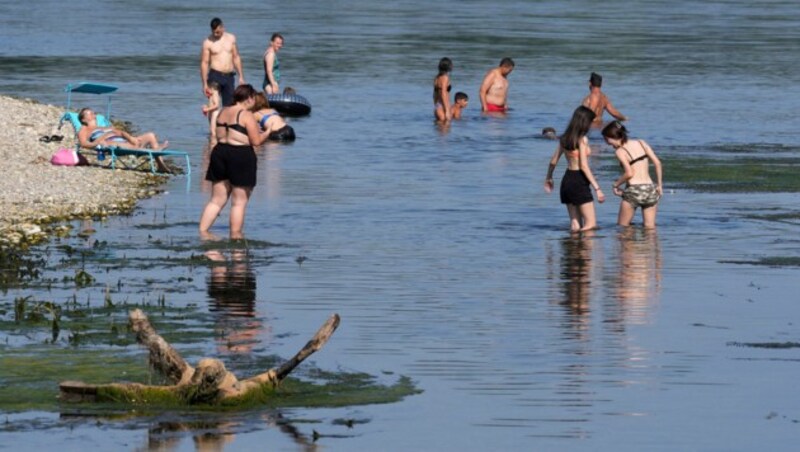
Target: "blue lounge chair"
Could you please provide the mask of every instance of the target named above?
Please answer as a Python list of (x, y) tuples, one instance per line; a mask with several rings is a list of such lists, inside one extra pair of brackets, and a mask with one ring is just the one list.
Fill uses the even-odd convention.
[[(117, 157), (132, 155), (138, 157), (148, 157), (148, 161), (143, 164), (149, 163), (151, 172), (155, 174), (157, 166), (155, 159), (159, 157), (184, 157), (186, 164), (187, 183), (191, 173), (191, 166), (189, 157), (187, 152), (176, 150), (158, 150), (143, 148), (132, 148), (115, 145), (111, 146), (98, 146), (93, 149), (97, 154), (98, 160), (103, 160), (110, 155), (110, 168), (115, 169), (118, 161), (127, 168), (136, 169), (142, 166), (141, 164), (131, 165), (125, 165), (125, 162)], [(96, 118), (98, 126), (103, 127), (111, 126), (110, 118), (111, 94), (117, 90), (117, 86), (87, 82), (81, 82), (76, 84), (67, 84), (65, 90), (67, 94), (67, 104), (66, 111), (60, 119), (59, 130), (65, 123), (71, 125), (75, 133), (77, 151), (81, 150), (77, 137), (82, 125), (78, 117), (78, 113), (71, 110), (72, 93), (83, 93), (99, 95), (108, 94), (105, 115), (97, 114)]]

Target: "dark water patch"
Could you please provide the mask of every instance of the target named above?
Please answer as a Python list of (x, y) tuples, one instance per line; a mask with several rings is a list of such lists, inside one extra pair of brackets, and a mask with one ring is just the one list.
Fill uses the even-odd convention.
[(763, 342), (759, 343), (747, 342), (738, 342), (733, 341), (726, 343), (727, 346), (744, 347), (756, 348), (771, 349), (787, 349), (800, 348), (800, 342)]
[(723, 329), (725, 330), (730, 329), (729, 327), (717, 326), (708, 325), (703, 323), (693, 323), (692, 326), (697, 327), (707, 328), (716, 329)]
[(41, 253), (31, 253), (16, 249), (6, 248), (0, 247), (0, 290), (6, 292), (9, 288), (22, 286), (29, 282), (36, 280), (42, 276), (42, 268), (46, 262), (46, 256)]
[[(781, 211), (774, 213), (764, 213), (758, 214), (746, 213), (743, 217), (750, 219), (773, 222), (793, 224), (793, 225), (800, 224), (800, 211)], [(746, 211), (750, 211), (753, 209), (749, 209)], [(772, 209), (776, 211), (780, 209)]]
[(800, 180), (797, 176), (797, 170), (800, 166), (800, 157), (754, 158), (750, 157), (736, 158), (685, 157), (678, 158), (665, 156), (662, 161), (667, 177), (665, 184), (671, 187), (678, 187), (703, 192), (730, 193), (767, 192), (789, 192), (794, 193), (800, 191)]
[(166, 222), (162, 223), (144, 224), (137, 224), (133, 227), (137, 229), (148, 230), (164, 230), (174, 228), (194, 227), (198, 223), (194, 221), (185, 221), (183, 222), (168, 223)]
[(127, 347), (135, 344), (134, 338), (128, 334), (128, 311), (137, 308), (147, 310), (158, 319), (161, 334), (176, 343), (189, 344), (207, 341), (214, 328), (212, 315), (197, 309), (196, 305), (178, 307), (167, 304), (165, 297), (161, 296), (150, 302), (144, 301), (140, 303), (116, 302), (107, 294), (104, 300), (79, 302), (76, 297), (69, 301), (61, 302), (38, 300), (31, 297), (18, 297), (12, 302), (0, 303), (0, 350), (39, 344), (53, 345), (52, 352), (56, 353), (63, 347)]
[[(95, 72), (104, 72), (109, 71), (119, 75), (120, 79), (114, 79), (115, 83), (140, 81), (152, 78), (160, 79), (164, 71), (170, 71), (184, 67), (188, 64), (196, 64), (195, 58), (191, 58), (186, 55), (159, 55), (124, 55), (102, 56), (86, 55), (64, 56), (13, 56), (0, 58), (0, 72), (23, 70), (35, 73), (40, 76), (51, 75), (57, 75), (64, 80), (65, 86), (68, 80), (64, 78), (63, 68), (68, 67), (92, 67)], [(130, 68), (137, 68), (137, 77), (133, 77)]]
[(713, 143), (700, 146), (694, 145), (690, 146), (682, 145), (666, 145), (658, 146), (657, 154), (672, 157), (706, 157), (713, 154), (714, 155), (729, 157), (736, 157), (751, 156), (755, 154), (766, 159), (773, 158), (777, 156), (794, 155), (800, 154), (800, 146), (777, 143), (754, 143)]
[(800, 267), (800, 256), (775, 256), (771, 257), (765, 257), (755, 260), (721, 260), (720, 263), (726, 263), (748, 265), (775, 267)]

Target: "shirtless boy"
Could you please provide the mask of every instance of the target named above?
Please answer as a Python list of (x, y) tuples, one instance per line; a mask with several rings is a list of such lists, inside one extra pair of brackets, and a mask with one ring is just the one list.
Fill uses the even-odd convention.
[(456, 92), (454, 99), (454, 103), (452, 107), (452, 119), (461, 119), (463, 109), (467, 108), (468, 104), (468, 95), (463, 92)]
[(582, 105), (592, 110), (595, 114), (593, 126), (603, 125), (603, 112), (607, 111), (616, 119), (620, 121), (624, 121), (628, 119), (614, 107), (609, 99), (601, 90), (602, 78), (599, 74), (592, 72), (589, 79), (590, 94), (584, 98)]
[(507, 76), (513, 71), (515, 64), (511, 58), (506, 57), (502, 59), (498, 67), (492, 69), (487, 72), (481, 85), (479, 92), (482, 112), (505, 112), (508, 110), (507, 101), (508, 83)]
[(221, 19), (215, 18), (210, 22), (211, 33), (204, 41), (202, 45), (200, 68), (204, 95), (207, 91), (209, 82), (214, 81), (218, 83), (223, 106), (230, 106), (233, 101), (233, 92), (236, 85), (234, 77), (238, 72), (240, 85), (245, 83), (241, 61), (236, 42), (236, 37), (232, 34), (226, 32)]

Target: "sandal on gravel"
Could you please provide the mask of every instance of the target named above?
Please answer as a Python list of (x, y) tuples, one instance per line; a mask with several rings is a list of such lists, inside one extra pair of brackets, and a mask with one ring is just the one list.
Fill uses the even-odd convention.
[(41, 142), (48, 143), (52, 140), (51, 139), (49, 136), (45, 135), (39, 138), (40, 143)]
[(52, 135), (49, 137), (49, 141), (52, 142), (60, 142), (62, 141), (64, 137), (60, 135)]

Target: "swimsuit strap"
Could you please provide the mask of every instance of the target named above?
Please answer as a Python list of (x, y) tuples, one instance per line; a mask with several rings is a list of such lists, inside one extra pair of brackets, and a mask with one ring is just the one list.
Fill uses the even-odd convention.
[[(639, 157), (633, 158), (633, 157), (629, 151), (624, 147), (621, 148), (628, 154), (628, 155), (630, 159), (629, 161), (629, 165), (633, 165), (633, 164), (646, 159), (648, 158), (646, 152), (645, 152), (641, 155)], [(644, 145), (642, 142), (642, 140), (638, 140), (640, 145), (644, 152)]]
[(274, 114), (270, 113), (267, 113), (269, 114), (263, 114), (259, 122), (260, 125), (262, 129), (263, 129), (268, 119)]
[(230, 128), (246, 135), (247, 131), (245, 127), (239, 123), (239, 117), (243, 110), (243, 109), (237, 113), (236, 120), (234, 124), (226, 123), (222, 123), (218, 121), (216, 123), (216, 127), (223, 127), (226, 129), (226, 133)]

